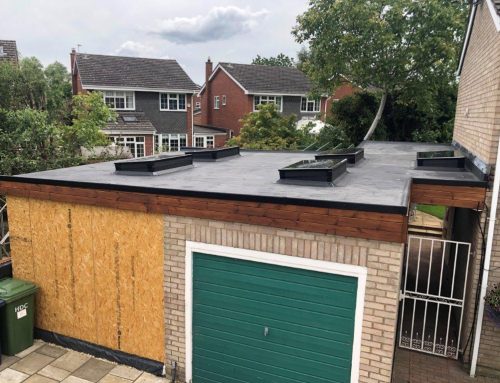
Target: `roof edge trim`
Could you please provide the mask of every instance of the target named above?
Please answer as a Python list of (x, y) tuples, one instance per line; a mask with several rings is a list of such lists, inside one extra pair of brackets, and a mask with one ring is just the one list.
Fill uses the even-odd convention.
[(108, 86), (97, 85), (82, 84), (82, 88), (86, 90), (108, 90), (131, 91), (155, 92), (164, 93), (186, 93), (193, 94), (197, 93), (197, 90), (189, 89), (173, 89), (155, 88), (133, 87)]

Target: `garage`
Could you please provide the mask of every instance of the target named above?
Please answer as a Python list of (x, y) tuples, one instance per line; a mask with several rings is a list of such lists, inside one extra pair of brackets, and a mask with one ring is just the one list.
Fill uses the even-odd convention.
[[(293, 259), (294, 264), (290, 264), (290, 257), (235, 249), (233, 255), (227, 247), (222, 253), (217, 251), (205, 252), (192, 251), (190, 259), (192, 312), (189, 320), (191, 324), (190, 339), (192, 359), (189, 368), (194, 383), (227, 382), (253, 383), (258, 382), (346, 382), (357, 381), (353, 356), (360, 353), (355, 349), (356, 315), (360, 308), (357, 304), (359, 278), (343, 270), (333, 270), (331, 262), (325, 271), (323, 261)], [(337, 265), (344, 269), (346, 265)]]

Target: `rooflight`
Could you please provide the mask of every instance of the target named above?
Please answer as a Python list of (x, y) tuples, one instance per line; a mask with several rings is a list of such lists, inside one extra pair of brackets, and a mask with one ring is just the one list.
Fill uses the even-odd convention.
[(128, 160), (115, 162), (115, 173), (121, 175), (140, 175), (138, 176), (150, 175), (155, 176), (180, 170), (193, 167), (193, 157), (190, 155), (163, 155), (165, 156), (152, 157), (148, 157), (141, 159)]
[(124, 121), (125, 122), (136, 122), (138, 121), (136, 116), (124, 116), (122, 117)]
[(465, 169), (465, 158), (459, 151), (449, 150), (444, 151), (437, 151), (421, 152), (417, 152), (417, 168), (438, 168), (451, 170), (454, 169)]
[(191, 155), (195, 161), (215, 161), (223, 158), (235, 156), (239, 156), (240, 152), (240, 148), (237, 146), (233, 146), (235, 147), (221, 148), (210, 149), (198, 148), (200, 149), (194, 148), (187, 148), (185, 153)]
[(348, 149), (338, 149), (323, 153), (319, 154), (315, 156), (316, 160), (339, 159), (347, 159), (349, 164), (354, 164), (364, 159), (364, 148), (350, 148)]
[(280, 178), (279, 182), (283, 183), (305, 185), (328, 186), (332, 186), (334, 180), (341, 176), (347, 169), (347, 160), (345, 159), (340, 160), (335, 159), (331, 160), (303, 160), (283, 168), (279, 169)]

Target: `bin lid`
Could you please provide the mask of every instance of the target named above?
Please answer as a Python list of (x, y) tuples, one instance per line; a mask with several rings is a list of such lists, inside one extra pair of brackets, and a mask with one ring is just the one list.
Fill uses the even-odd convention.
[(0, 280), (0, 300), (4, 300), (6, 304), (29, 295), (35, 293), (38, 288), (36, 285), (30, 282), (12, 278), (8, 278)]

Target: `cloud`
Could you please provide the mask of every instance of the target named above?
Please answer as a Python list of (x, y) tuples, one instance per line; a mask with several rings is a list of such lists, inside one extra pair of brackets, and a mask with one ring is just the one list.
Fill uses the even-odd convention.
[(119, 48), (115, 50), (115, 54), (127, 56), (154, 56), (158, 51), (152, 46), (138, 42), (129, 40), (122, 44)]
[(258, 24), (258, 20), (270, 13), (265, 9), (254, 12), (247, 8), (241, 8), (234, 6), (229, 6), (223, 7), (213, 7), (206, 15), (198, 15), (190, 18), (184, 17), (177, 17), (160, 21), (157, 28), (151, 32), (159, 35), (164, 39), (177, 44), (183, 44), (196, 43), (228, 39), (235, 35), (249, 32)]

